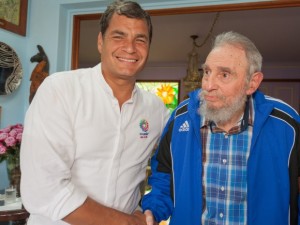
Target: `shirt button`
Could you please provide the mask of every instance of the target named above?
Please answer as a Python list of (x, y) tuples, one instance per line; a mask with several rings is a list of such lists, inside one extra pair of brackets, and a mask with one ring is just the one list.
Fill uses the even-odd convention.
[(228, 162), (226, 161), (228, 160), (224, 159), (222, 160), (223, 164), (226, 164)]
[(222, 213), (219, 214), (220, 218), (223, 218), (224, 214)]
[(221, 191), (224, 191), (225, 189), (223, 185), (221, 188)]

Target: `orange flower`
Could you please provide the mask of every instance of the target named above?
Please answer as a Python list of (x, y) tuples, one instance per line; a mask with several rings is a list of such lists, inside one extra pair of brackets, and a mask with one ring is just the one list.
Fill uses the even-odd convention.
[(168, 84), (163, 84), (162, 83), (161, 88), (157, 88), (157, 95), (163, 100), (164, 104), (171, 104), (173, 102), (175, 94), (174, 89)]

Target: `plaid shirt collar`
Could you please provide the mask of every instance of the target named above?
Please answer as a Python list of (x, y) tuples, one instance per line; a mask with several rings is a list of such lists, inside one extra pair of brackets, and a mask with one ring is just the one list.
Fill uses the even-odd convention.
[[(242, 132), (247, 129), (248, 125), (253, 126), (254, 120), (254, 111), (253, 100), (252, 96), (250, 96), (247, 98), (245, 110), (243, 115), (236, 125), (237, 126), (232, 127), (228, 133), (230, 134), (234, 134)], [(205, 117), (203, 117), (200, 128), (210, 128), (212, 133), (223, 132), (225, 131), (217, 127), (217, 125), (212, 121), (206, 120)]]

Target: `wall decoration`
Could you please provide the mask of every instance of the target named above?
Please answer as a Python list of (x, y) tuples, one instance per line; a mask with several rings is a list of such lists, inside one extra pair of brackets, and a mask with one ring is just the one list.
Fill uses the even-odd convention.
[(180, 81), (178, 80), (138, 80), (136, 83), (138, 87), (139, 87), (156, 95), (161, 98), (161, 99), (169, 110), (172, 112), (175, 109), (179, 102)]
[(30, 88), (30, 90), (29, 102), (30, 104), (38, 88), (44, 80), (49, 74), (49, 63), (48, 58), (42, 46), (38, 45), (37, 44), (38, 52), (38, 53), (32, 56), (30, 60), (31, 62), (35, 62), (39, 63), (37, 64), (32, 72), (30, 79), (31, 83)]
[(19, 86), (21, 82), (23, 75), (23, 71), (21, 63), (18, 56), (14, 50), (8, 45), (2, 42), (0, 42), (0, 95), (4, 95), (9, 94), (16, 90)]
[(25, 36), (26, 34), (27, 15), (28, 1), (29, 0), (0, 0), (0, 28), (2, 28), (10, 31), (20, 35)]

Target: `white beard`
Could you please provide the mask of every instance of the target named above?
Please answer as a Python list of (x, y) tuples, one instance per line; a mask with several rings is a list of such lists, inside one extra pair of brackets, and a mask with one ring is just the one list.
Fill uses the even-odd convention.
[(235, 99), (231, 102), (226, 102), (226, 98), (222, 96), (219, 96), (220, 100), (221, 98), (225, 104), (222, 108), (218, 108), (210, 107), (207, 104), (207, 103), (204, 98), (205, 93), (207, 93), (206, 91), (202, 90), (199, 95), (200, 101), (200, 106), (198, 110), (201, 116), (205, 117), (206, 120), (212, 121), (217, 124), (219, 123), (223, 123), (230, 120), (237, 112), (242, 110), (244, 107), (247, 100), (247, 96), (242, 93), (238, 93), (238, 94)]

